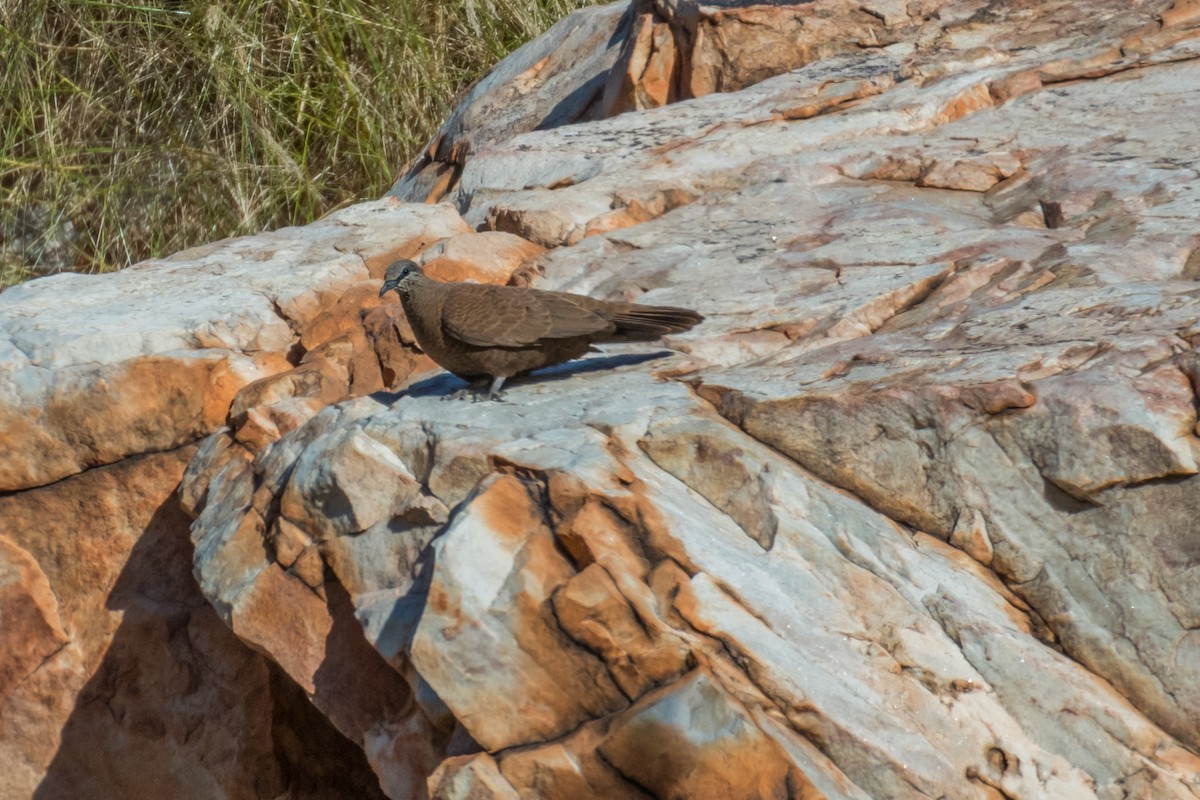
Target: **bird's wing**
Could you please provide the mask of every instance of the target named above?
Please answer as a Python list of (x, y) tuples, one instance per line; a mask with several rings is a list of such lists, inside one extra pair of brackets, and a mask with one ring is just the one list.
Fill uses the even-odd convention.
[(446, 334), (468, 344), (484, 347), (511, 347), (532, 346), (543, 340), (568, 338), (609, 331), (615, 328), (611, 322), (582, 303), (575, 302), (570, 295), (523, 288), (465, 284), (457, 285), (444, 302), (442, 310), (442, 327)]

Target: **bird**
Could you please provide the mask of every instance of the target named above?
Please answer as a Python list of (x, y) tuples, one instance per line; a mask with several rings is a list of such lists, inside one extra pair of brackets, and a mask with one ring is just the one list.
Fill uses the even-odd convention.
[(414, 261), (400, 260), (389, 265), (378, 296), (396, 291), (419, 346), (441, 367), (474, 385), (472, 389), (455, 392), (452, 397), (479, 399), (486, 386), (488, 400), (500, 399), (505, 380), (580, 357), (591, 350), (592, 343), (652, 341), (666, 334), (686, 331), (704, 320), (702, 315), (690, 309), (601, 300), (577, 294), (508, 286), (438, 281), (428, 277)]

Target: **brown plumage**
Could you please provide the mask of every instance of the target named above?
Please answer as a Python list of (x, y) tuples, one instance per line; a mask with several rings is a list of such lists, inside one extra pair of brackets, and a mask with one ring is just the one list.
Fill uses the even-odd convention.
[(380, 295), (396, 290), (419, 345), (434, 361), (452, 373), (469, 381), (491, 378), (488, 399), (497, 397), (505, 379), (576, 358), (586, 353), (594, 342), (652, 341), (665, 334), (686, 331), (704, 319), (699, 313), (683, 308), (603, 301), (575, 294), (514, 287), (437, 281), (427, 278), (412, 261), (397, 261), (388, 268)]

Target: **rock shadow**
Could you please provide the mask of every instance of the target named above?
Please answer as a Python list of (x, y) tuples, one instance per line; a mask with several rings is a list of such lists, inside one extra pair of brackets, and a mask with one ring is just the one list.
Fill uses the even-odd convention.
[[(433, 577), (436, 557), (432, 543), (444, 533), (446, 526), (442, 526), (426, 543), (408, 570), (412, 580), (403, 594), (393, 600), (376, 638), (375, 647), (393, 664), (407, 661), (411, 652), (414, 637), (427, 605)], [(484, 749), (471, 736), (429, 684), (413, 668), (410, 677), (416, 687), (414, 697), (431, 722), (437, 725), (436, 735), (429, 737), (444, 758), (477, 753)], [(471, 500), (469, 496), (451, 511), (451, 521), (460, 508)], [(404, 529), (400, 527), (394, 529), (398, 535), (404, 535)], [(430, 769), (437, 768), (435, 762)]]
[(174, 491), (153, 514), (129, 554), (106, 601), (106, 608), (124, 615), (98, 665), (83, 688), (61, 732), (61, 742), (34, 796), (35, 800), (125, 800), (136, 797), (169, 797), (175, 800), (210, 800), (215, 797), (256, 799), (286, 796), (300, 800), (384, 797), (362, 751), (344, 737), (314, 708), (303, 692), (274, 665), (238, 640), (203, 597), (192, 573), (193, 548), (189, 534), (189, 522)]
[[(536, 126), (534, 130), (545, 130), (582, 121), (586, 121), (599, 118), (604, 93), (613, 68), (600, 70), (555, 104)], [(631, 33), (634, 16), (634, 9), (632, 4), (622, 15), (606, 43), (606, 49), (622, 45), (628, 40)], [(614, 67), (619, 69), (621, 62), (619, 56)]]

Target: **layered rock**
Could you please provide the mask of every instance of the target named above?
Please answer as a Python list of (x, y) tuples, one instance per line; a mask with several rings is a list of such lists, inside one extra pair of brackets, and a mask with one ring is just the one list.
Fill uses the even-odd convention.
[(350, 393), (382, 389), (384, 377), (429, 367), (360, 288), (391, 261), (467, 230), (458, 216), (448, 209), (408, 207), (384, 201), (355, 207), (308, 227), (218, 243), (106, 276), (61, 275), (10, 289), (1, 296), (0, 431), (6, 457), (0, 468), (0, 604), (5, 655), (0, 671), (0, 795), (12, 797), (132, 797), (148, 795), (181, 797), (380, 796), (376, 778), (365, 759), (273, 664), (238, 641), (204, 599), (191, 574), (192, 550), (176, 491), (197, 439), (230, 422), (244, 439), (262, 444)]
[(284, 371), (356, 322), (363, 300), (337, 305), (351, 287), (383, 272), (390, 261), (413, 253), (467, 228), (450, 209), (410, 207), (383, 201), (342, 211), (303, 229), (290, 229), (208, 245), (108, 275), (63, 274), (13, 287), (0, 298), (0, 431), (10, 456), (0, 468), (0, 492), (43, 485), (139, 453), (168, 450), (193, 441), (223, 424), (234, 396), (249, 382)]
[[(518, 402), (448, 406), (422, 386), (413, 395), (378, 395), (324, 411), (304, 429), (275, 443), (249, 465), (212, 462), (221, 494), (210, 498), (193, 529), (204, 590), (237, 630), (263, 614), (245, 599), (278, 581), (279, 560), (243, 544), (247, 518), (270, 540), (296, 525), (308, 532), (331, 573), (322, 588), (343, 586), (375, 650), (428, 693), (418, 718), (462, 727), (480, 756), (448, 760), (431, 784), (446, 796), (463, 796), (479, 783), (505, 796), (786, 796), (797, 791), (819, 796), (922, 797), (952, 789), (960, 797), (991, 797), (989, 786), (1015, 797), (1192, 796), (1200, 762), (1102, 679), (1046, 644), (1048, 623), (976, 560), (934, 537), (907, 529), (809, 475), (788, 458), (749, 439), (686, 388), (616, 359), (616, 370), (558, 376), (516, 389)], [(228, 517), (255, 485), (279, 493), (278, 510)], [(299, 647), (295, 640), (261, 637), (254, 643), (287, 668)]]
[[(308, 229), (228, 242), (114, 276), (49, 279), (3, 294), (9, 459), (0, 507), (0, 601), (9, 653), (0, 674), (5, 723), (4, 762), (25, 764), (9, 794), (129, 796), (147, 787), (184, 796), (303, 796), (324, 780), (332, 792), (400, 797), (1186, 798), (1200, 796), (1200, 555), (1196, 516), (1200, 235), (1193, 120), (1200, 117), (1200, 15), (1194, 2), (1006, 3), (815, 3), (793, 5), (634, 4), (576, 15), (499, 67), (472, 92), (392, 195), (455, 205), (364, 204)], [(512, 386), (504, 403), (442, 403), (458, 383), (424, 359), (396, 306), (378, 304), (378, 278), (388, 259), (413, 256), (436, 276), (546, 287), (699, 309), (708, 321), (655, 347), (621, 348)], [(138, 782), (103, 765), (129, 753), (173, 765)]]
[(0, 721), (0, 795), (15, 798), (123, 798), (144, 796), (258, 798), (284, 794), (297, 797), (381, 797), (365, 759), (310, 708), (301, 691), (278, 675), (278, 668), (237, 640), (202, 596), (191, 573), (187, 521), (173, 495), (194, 446), (167, 453), (133, 458), (46, 487), (0, 498), (3, 595), (5, 670)]

